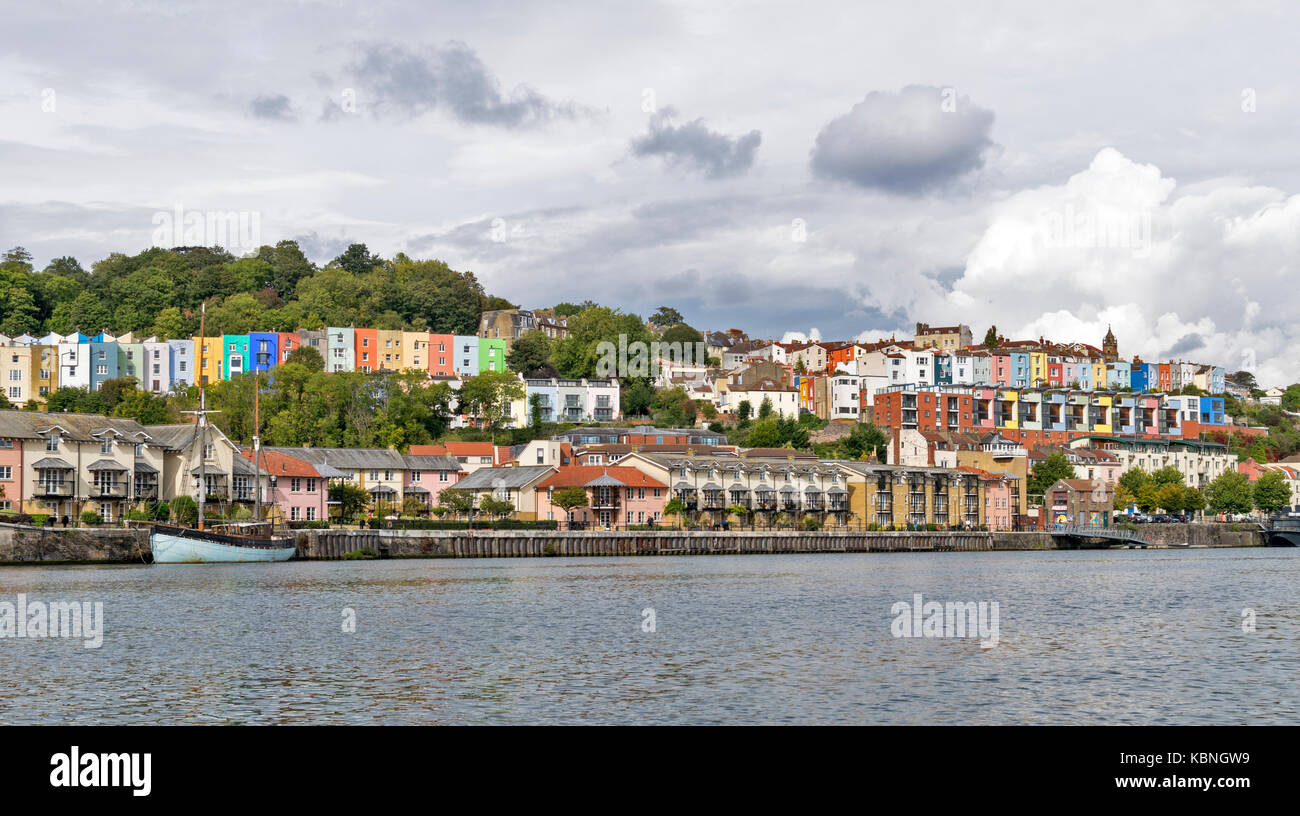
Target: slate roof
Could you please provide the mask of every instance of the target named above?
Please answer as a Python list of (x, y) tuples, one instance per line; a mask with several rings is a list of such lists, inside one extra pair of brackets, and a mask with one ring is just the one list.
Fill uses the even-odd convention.
[(484, 467), (453, 485), (457, 489), (483, 490), (499, 488), (512, 489), (519, 489), (542, 477), (547, 473), (556, 471), (555, 467), (543, 465), (527, 466)]

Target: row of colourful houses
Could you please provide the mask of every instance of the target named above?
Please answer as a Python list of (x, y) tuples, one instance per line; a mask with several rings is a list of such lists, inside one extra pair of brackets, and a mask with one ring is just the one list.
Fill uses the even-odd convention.
[(267, 371), (285, 362), (293, 351), (306, 346), (320, 352), (327, 372), (420, 372), (436, 377), (470, 377), (486, 371), (506, 371), (506, 340), (457, 335), (344, 327), (292, 332), (258, 332), (168, 340), (107, 333), (9, 337), (0, 335), (0, 386), (10, 403), (23, 405), (32, 400), (40, 401), (59, 387), (68, 386), (96, 390), (107, 380), (133, 376), (144, 390), (165, 394), (175, 385), (226, 380), (246, 372)]

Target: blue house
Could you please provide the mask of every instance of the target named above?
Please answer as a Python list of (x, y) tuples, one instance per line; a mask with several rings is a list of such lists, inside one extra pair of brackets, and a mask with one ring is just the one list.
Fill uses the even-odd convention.
[(97, 391), (105, 380), (118, 378), (118, 353), (117, 342), (97, 342), (91, 341), (89, 345), (90, 351), (90, 391)]
[(268, 371), (277, 364), (279, 357), (279, 334), (274, 332), (250, 332), (249, 337), (249, 353), (250, 361), (249, 370), (260, 372)]
[(1130, 371), (1130, 387), (1135, 392), (1144, 392), (1147, 388), (1147, 367), (1143, 364), (1136, 364), (1131, 366)]

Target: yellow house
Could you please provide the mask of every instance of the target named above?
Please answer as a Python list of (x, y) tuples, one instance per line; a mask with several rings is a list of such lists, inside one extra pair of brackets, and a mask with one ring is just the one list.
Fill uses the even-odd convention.
[(222, 340), (220, 336), (205, 337), (193, 336), (195, 360), (194, 365), (201, 382), (211, 384), (221, 380), (223, 363)]
[(402, 331), (401, 336), (401, 365), (398, 370), (421, 371), (429, 371), (429, 334), (424, 332), (418, 332)]
[(1041, 350), (1035, 351), (1031, 349), (1028, 353), (1030, 363), (1029, 384), (1032, 387), (1048, 384), (1047, 362), (1046, 364), (1047, 353)]
[(1092, 433), (1099, 434), (1108, 434), (1112, 433), (1111, 417), (1111, 412), (1113, 401), (1112, 397), (1108, 395), (1098, 394), (1093, 400), (1098, 407), (1102, 421), (1095, 423), (1092, 429)]
[(403, 332), (399, 331), (381, 329), (376, 331), (377, 342), (376, 359), (376, 370), (389, 371), (395, 371), (402, 370), (405, 366), (402, 340)]
[(1001, 426), (1007, 429), (1018, 429), (1019, 411), (1018, 397), (1020, 391), (1013, 389), (1002, 390), (1001, 395), (1002, 402), (1007, 406), (1008, 412), (1006, 415), (1008, 417)]

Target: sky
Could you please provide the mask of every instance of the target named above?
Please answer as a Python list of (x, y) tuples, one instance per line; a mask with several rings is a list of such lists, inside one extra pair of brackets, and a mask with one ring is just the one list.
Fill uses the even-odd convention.
[(1212, 363), (1255, 372), (1264, 385), (1300, 381), (1300, 294), (1296, 286), (1300, 241), (1300, 59), (1293, 44), (1300, 8), (1282, 3), (791, 3), (247, 2), (44, 2), (6, 10), (6, 48), (0, 55), (0, 247), (25, 246), (39, 265), (68, 254), (88, 265), (112, 252), (134, 253), (178, 234), (176, 215), (240, 213), (248, 226), (232, 238), (216, 222), (197, 234), (237, 252), (292, 238), (320, 263), (357, 241), (386, 257), (436, 258), (477, 275), (488, 291), (530, 308), (588, 299), (644, 315), (673, 305), (698, 329), (742, 328), (753, 337), (836, 339), (910, 337), (916, 322), (969, 325), (979, 341), (990, 324), (1007, 337), (1100, 343), (1111, 326), (1124, 356)]

